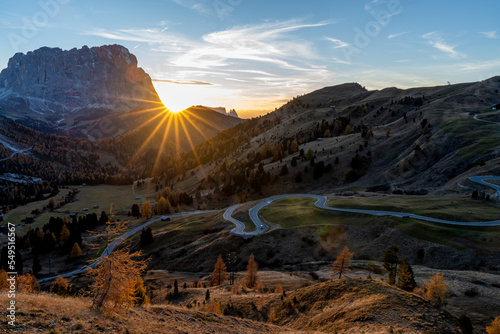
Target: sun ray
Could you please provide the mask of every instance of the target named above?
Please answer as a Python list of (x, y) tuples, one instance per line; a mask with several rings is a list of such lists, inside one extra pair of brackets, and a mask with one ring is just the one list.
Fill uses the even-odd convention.
[(200, 160), (196, 151), (196, 149), (193, 143), (190, 135), (187, 130), (181, 115), (181, 117), (179, 117), (179, 120), (184, 130), (188, 141), (198, 166), (201, 166), (201, 160)]
[(168, 121), (165, 129), (164, 132), (159, 151), (158, 152), (152, 172), (154, 176), (157, 171), (158, 165), (160, 161), (162, 153), (166, 143), (172, 122), (175, 116), (171, 114), (168, 118)]
[[(128, 163), (129, 165), (133, 163), (138, 156), (144, 149), (149, 142), (154, 136), (159, 129), (160, 129), (162, 124), (165, 122), (168, 117), (169, 113), (165, 108), (164, 116), (160, 122), (151, 133), (149, 136), (135, 153)], [(155, 118), (156, 118), (162, 114), (160, 114), (154, 117)]]

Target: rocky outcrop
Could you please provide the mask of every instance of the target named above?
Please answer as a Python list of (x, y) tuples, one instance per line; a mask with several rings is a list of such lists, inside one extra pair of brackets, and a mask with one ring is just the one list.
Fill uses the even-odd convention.
[(56, 48), (44, 47), (26, 54), (17, 53), (9, 60), (8, 67), (0, 73), (0, 116), (48, 132), (70, 131), (85, 125), (81, 123), (106, 117), (123, 115), (134, 111), (163, 106), (153, 86), (151, 79), (142, 68), (137, 67), (137, 58), (124, 47), (117, 44), (91, 48), (85, 46), (80, 49), (73, 49), (66, 51)]

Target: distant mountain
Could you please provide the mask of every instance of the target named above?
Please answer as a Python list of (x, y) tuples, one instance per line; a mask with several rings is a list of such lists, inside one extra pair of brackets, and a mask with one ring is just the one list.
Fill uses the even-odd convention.
[[(239, 118), (239, 117), (235, 109), (231, 109), (228, 113), (225, 107), (205, 107), (213, 110), (219, 113), (230, 116), (234, 117)], [(197, 106), (200, 107), (204, 107), (202, 106)]]
[[(90, 137), (89, 132), (106, 127), (105, 131), (101, 130), (95, 137), (106, 137), (115, 135), (131, 129), (137, 124), (137, 120), (156, 113), (164, 107), (152, 85), (151, 78), (142, 69), (137, 67), (137, 58), (124, 47), (119, 45), (108, 45), (99, 47), (66, 50), (44, 47), (26, 54), (17, 53), (9, 60), (8, 67), (0, 73), (0, 117), (2, 117), (44, 132)], [(149, 109), (148, 113), (140, 112)]]

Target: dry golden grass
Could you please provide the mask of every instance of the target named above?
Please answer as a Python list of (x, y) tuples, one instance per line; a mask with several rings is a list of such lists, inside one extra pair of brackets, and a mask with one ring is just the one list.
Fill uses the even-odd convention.
[[(90, 309), (90, 300), (83, 298), (77, 298), (71, 297), (65, 298), (46, 293), (34, 294), (18, 293), (16, 297), (17, 312), (16, 317), (16, 325), (14, 329), (4, 321), (0, 324), (0, 331), (24, 333), (30, 333), (51, 331), (51, 333), (179, 333), (256, 333), (300, 333), (300, 332), (267, 324), (213, 314), (189, 310), (172, 306), (156, 305), (149, 305), (142, 308), (133, 308), (125, 312), (108, 315), (104, 315)], [(0, 305), (7, 305), (8, 301), (6, 294), (0, 294)]]

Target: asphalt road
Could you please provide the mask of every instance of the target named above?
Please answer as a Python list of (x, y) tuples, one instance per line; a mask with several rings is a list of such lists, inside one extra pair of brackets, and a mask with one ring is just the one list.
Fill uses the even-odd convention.
[[(489, 226), (500, 226), (500, 220), (489, 221), (485, 222), (468, 222), (452, 221), (423, 216), (417, 214), (385, 211), (337, 208), (326, 206), (327, 200), (326, 196), (311, 194), (289, 194), (285, 195), (279, 195), (270, 197), (264, 200), (249, 210), (249, 217), (257, 228), (253, 231), (249, 232), (244, 232), (245, 224), (231, 217), (232, 214), (238, 205), (228, 208), (224, 214), (224, 218), (237, 226), (231, 232), (232, 235), (240, 236), (244, 238), (249, 238), (263, 233), (270, 228), (260, 219), (258, 213), (261, 209), (270, 204), (277, 199), (295, 197), (307, 197), (316, 199), (315, 206), (322, 209), (335, 211), (383, 216), (390, 216), (404, 218), (409, 218), (436, 223), (458, 226), (484, 227)], [(500, 177), (494, 176), (473, 176), (468, 178), (473, 182), (493, 188), (500, 194), (500, 186), (486, 182), (486, 180), (500, 180)]]
[[(159, 217), (148, 221), (141, 225), (127, 232), (112, 242), (101, 255), (100, 257), (90, 264), (86, 265), (79, 269), (69, 272), (55, 276), (38, 280), (38, 283), (42, 283), (53, 280), (59, 276), (64, 277), (69, 277), (75, 275), (81, 274), (85, 272), (87, 267), (94, 267), (98, 265), (102, 260), (108, 254), (112, 253), (115, 248), (124, 240), (138, 232), (153, 223), (161, 220), (161, 217)], [(181, 217), (200, 214), (207, 213), (213, 211), (198, 211), (196, 212), (182, 213), (170, 215), (165, 216), (171, 218)]]

